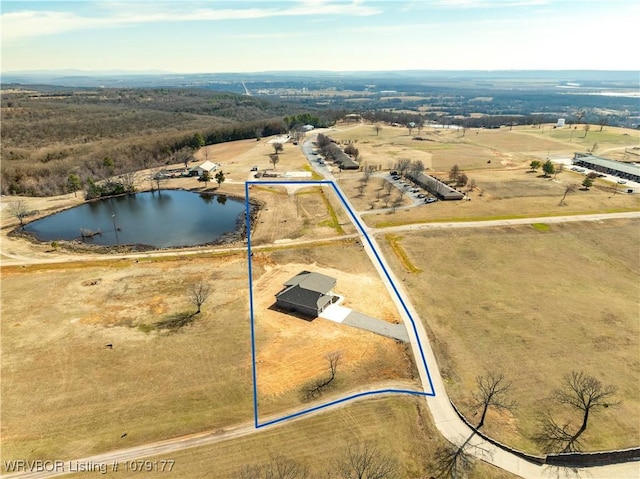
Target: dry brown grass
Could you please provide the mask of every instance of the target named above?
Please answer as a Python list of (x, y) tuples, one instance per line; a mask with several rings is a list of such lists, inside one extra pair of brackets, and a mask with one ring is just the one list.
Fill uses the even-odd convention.
[[(411, 361), (405, 346), (394, 340), (319, 318), (309, 321), (273, 309), (275, 297), (286, 280), (303, 270), (319, 272), (337, 278), (336, 292), (345, 297), (344, 306), (393, 323), (401, 322), (398, 314), (375, 270), (359, 244), (353, 241), (341, 243), (337, 249), (335, 245), (254, 254), (254, 267), (259, 273), (254, 282), (255, 319), (257, 343), (258, 385), (261, 415), (295, 406), (305, 408), (303, 395), (304, 385), (310, 381), (328, 375), (327, 354), (340, 351), (341, 356), (336, 383), (331, 391), (331, 395), (383, 381), (396, 380), (410, 388), (413, 378)], [(294, 258), (303, 259), (303, 263), (294, 262)]]
[[(113, 261), (108, 263), (2, 268), (2, 458), (36, 458), (80, 456), (209, 428), (221, 427), (251, 418), (251, 379), (247, 359), (250, 353), (248, 320), (238, 320), (247, 316), (246, 266), (242, 254), (223, 258), (189, 259), (160, 262)], [(214, 293), (194, 322), (174, 335), (157, 332), (145, 333), (146, 327), (173, 314), (193, 310), (186, 295), (187, 284), (202, 277), (214, 282)], [(128, 432), (127, 439), (119, 439), (124, 432)]]
[(250, 192), (251, 197), (263, 201), (265, 205), (259, 216), (256, 226), (251, 238), (253, 246), (268, 243), (286, 243), (295, 239), (308, 240), (324, 239), (355, 232), (343, 208), (339, 205), (334, 193), (328, 187), (274, 186), (253, 185)]
[(360, 195), (359, 187), (362, 183), (363, 173), (341, 173), (338, 183), (343, 192), (350, 200), (354, 208), (358, 211), (365, 211), (370, 209), (391, 208), (395, 200), (400, 200), (399, 207), (407, 206), (413, 203), (407, 195), (401, 196), (399, 189), (394, 186), (387, 197), (387, 191), (383, 185), (388, 182), (382, 178), (374, 176), (370, 177), (368, 182)]
[[(253, 412), (248, 300), (245, 254), (145, 260), (123, 260), (2, 268), (2, 458), (71, 458), (199, 431), (220, 428), (250, 420)], [(337, 350), (344, 351), (334, 394), (392, 379), (412, 387), (412, 364), (403, 346), (374, 334), (320, 320), (311, 323), (263, 308), (271, 305), (284, 277), (301, 269), (314, 267), (335, 273), (339, 282), (338, 290), (348, 296), (347, 305), (393, 322), (399, 319), (362, 247), (354, 241), (340, 244), (341, 255), (336, 255), (335, 245), (255, 253), (256, 309), (260, 369), (261, 413), (274, 413), (302, 405), (299, 388), (308, 379), (324, 373), (324, 353)], [(175, 314), (194, 311), (186, 293), (189, 284), (204, 277), (214, 285), (214, 293), (194, 321), (176, 333), (153, 330), (153, 325)], [(362, 291), (374, 292), (378, 301), (368, 301)], [(272, 279), (269, 271), (280, 271)]]
[[(280, 427), (212, 445), (183, 451), (154, 459), (174, 459), (175, 464), (170, 475), (174, 478), (212, 477), (223, 479), (236, 477), (243, 465), (254, 465), (267, 463), (271, 456), (281, 455), (309, 467), (312, 478), (325, 477), (329, 471), (335, 471), (335, 464), (343, 460), (348, 446), (358, 442), (376, 444), (380, 451), (393, 457), (399, 464), (399, 477), (410, 479), (429, 477), (433, 472), (433, 456), (436, 450), (443, 442), (431, 421), (430, 416), (422, 400), (404, 396), (372, 399), (348, 405), (340, 409), (284, 424)], [(469, 475), (469, 479), (512, 479), (516, 476), (476, 460), (474, 471)], [(74, 475), (82, 479), (104, 477), (97, 472)], [(109, 476), (127, 477), (121, 466), (116, 474), (109, 469)], [(161, 473), (144, 474), (152, 477), (164, 475)]]
[(628, 419), (640, 417), (640, 331), (638, 325), (640, 265), (638, 251), (638, 220), (552, 225), (547, 228), (520, 227), (440, 231), (405, 234), (401, 243), (411, 260), (424, 272), (408, 275), (386, 244), (384, 249), (394, 268), (406, 283), (406, 289), (429, 330), (450, 395), (473, 423), (475, 411), (470, 407), (471, 393), (475, 387), (475, 377), (489, 371), (502, 372), (514, 383), (513, 394), (520, 407), (512, 413), (492, 413), (484, 427), (485, 432), (505, 443), (534, 452), (537, 448), (530, 439), (537, 431), (536, 416), (548, 409), (561, 416), (562, 407), (544, 401), (560, 383), (563, 375), (573, 370), (581, 370), (619, 388), (620, 407), (603, 410), (591, 418), (584, 440), (587, 450), (602, 450), (637, 446), (640, 440), (640, 429), (637, 422)]
[(415, 223), (438, 221), (457, 221), (524, 217), (555, 216), (623, 211), (637, 211), (640, 207), (640, 195), (618, 194), (614, 195), (610, 183), (600, 180), (596, 182), (596, 187), (588, 191), (580, 190), (568, 195), (562, 207), (560, 201), (568, 184), (579, 184), (583, 177), (571, 171), (565, 171), (559, 174), (556, 179), (539, 177), (539, 173), (528, 173), (526, 169), (515, 169), (498, 171), (467, 171), (468, 176), (476, 181), (478, 188), (468, 193), (472, 201), (444, 201), (399, 211), (392, 215), (376, 213), (363, 216), (363, 220), (370, 226), (379, 227)]
[[(272, 172), (273, 168), (269, 155), (274, 153), (273, 145), (268, 142), (274, 137), (268, 137), (257, 141), (253, 139), (224, 143), (203, 147), (194, 155), (198, 161), (208, 160), (220, 164), (222, 170), (229, 181), (244, 181), (248, 179), (253, 180), (254, 173), (250, 171), (251, 167), (258, 166), (261, 171), (267, 170)], [(283, 152), (279, 154), (279, 161), (276, 165), (275, 172), (298, 171), (304, 171), (304, 165), (309, 164), (300, 147), (289, 143), (285, 143)]]

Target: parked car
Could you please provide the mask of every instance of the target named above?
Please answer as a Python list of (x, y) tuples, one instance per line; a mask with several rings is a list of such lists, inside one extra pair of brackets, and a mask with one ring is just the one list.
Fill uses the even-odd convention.
[(396, 181), (401, 179), (401, 177), (396, 175), (397, 176), (392, 176), (392, 179)]
[(257, 166), (253, 166), (251, 169), (252, 173), (254, 171), (258, 171), (259, 169), (259, 167)]
[(433, 203), (438, 201), (438, 199), (433, 197), (430, 197), (425, 199), (425, 203), (430, 204), (428, 203)]
[(418, 193), (420, 190), (416, 188), (412, 188), (410, 191), (413, 193)]
[(396, 170), (392, 170), (391, 172), (390, 170), (390, 175), (393, 176), (398, 176), (398, 172)]
[(418, 194), (417, 197), (422, 199), (427, 197), (426, 196), (425, 194), (424, 194)]

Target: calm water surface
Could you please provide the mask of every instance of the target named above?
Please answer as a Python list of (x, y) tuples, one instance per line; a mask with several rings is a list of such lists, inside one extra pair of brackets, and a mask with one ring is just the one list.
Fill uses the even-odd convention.
[(200, 245), (214, 242), (220, 239), (223, 235), (237, 231), (239, 222), (244, 218), (245, 205), (243, 201), (215, 195), (206, 195), (180, 190), (166, 190), (158, 192), (146, 192), (87, 203), (30, 223), (25, 227), (25, 231), (29, 232), (42, 241), (66, 240), (81, 239), (80, 229), (102, 232), (101, 234), (85, 239), (86, 243), (101, 245), (143, 244), (159, 248)]

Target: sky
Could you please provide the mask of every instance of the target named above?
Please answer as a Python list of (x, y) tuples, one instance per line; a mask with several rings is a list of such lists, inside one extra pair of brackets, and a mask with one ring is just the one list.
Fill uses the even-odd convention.
[(1, 0), (1, 68), (2, 72), (71, 69), (94, 71), (163, 71), (179, 73), (204, 73), (312, 70), (349, 71), (414, 70), (555, 70), (561, 69), (640, 70), (637, 31), (640, 18), (640, 0), (282, 0), (193, 1), (189, 0), (56, 1)]

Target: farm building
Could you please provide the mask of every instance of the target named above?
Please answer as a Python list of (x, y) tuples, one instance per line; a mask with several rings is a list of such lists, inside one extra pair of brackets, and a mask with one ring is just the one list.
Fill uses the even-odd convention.
[(436, 178), (422, 173), (413, 173), (409, 172), (406, 176), (433, 195), (437, 197), (441, 200), (460, 200), (464, 198), (464, 194), (458, 191)]
[(276, 295), (276, 305), (280, 308), (301, 313), (306, 316), (316, 317), (328, 306), (333, 303), (335, 297), (331, 291), (335, 286), (337, 281), (336, 279), (323, 274), (306, 271), (302, 271), (284, 283), (285, 288)]
[(640, 182), (640, 166), (635, 164), (616, 161), (603, 158), (591, 155), (587, 155), (579, 153), (574, 153), (573, 164), (598, 172), (618, 177), (627, 180), (636, 182)]
[(331, 143), (326, 147), (327, 151), (327, 157), (333, 159), (334, 162), (339, 165), (339, 168), (343, 170), (357, 170), (360, 168), (359, 164), (355, 161), (348, 155), (337, 145), (335, 143)]
[(202, 176), (202, 174), (206, 171), (211, 174), (217, 169), (219, 165), (215, 163), (209, 161), (205, 161), (205, 162), (196, 167), (197, 175), (198, 176)]

